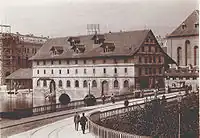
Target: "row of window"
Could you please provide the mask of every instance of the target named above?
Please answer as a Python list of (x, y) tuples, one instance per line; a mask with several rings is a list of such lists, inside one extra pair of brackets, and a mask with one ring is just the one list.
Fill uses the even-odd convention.
[[(148, 52), (154, 52), (152, 51), (156, 52), (160, 52), (161, 51), (160, 48), (153, 46), (148, 46)], [(141, 46), (141, 52), (146, 52), (144, 45), (142, 48)], [(153, 49), (154, 49), (154, 50), (153, 51)]]
[[(170, 79), (174, 80), (178, 79), (176, 80), (183, 80), (185, 78), (185, 80), (190, 80), (191, 77), (172, 77), (170, 78), (171, 77), (166, 77), (166, 80), (170, 80)], [(196, 80), (198, 78), (196, 77), (192, 77), (193, 80)]]
[[(118, 72), (117, 68), (114, 68), (114, 73), (118, 73)], [(128, 69), (126, 68), (124, 68), (124, 73), (127, 73), (128, 71)], [(103, 72), (105, 75), (106, 71), (106, 68), (103, 68)], [(75, 74), (78, 74), (78, 69), (75, 69)], [(84, 69), (84, 74), (87, 74), (87, 69)], [(67, 74), (71, 73), (70, 72), (69, 68), (68, 70), (67, 68)], [(96, 72), (95, 68), (94, 70), (93, 68), (93, 74), (97, 73)], [(54, 70), (52, 68), (51, 73), (52, 74), (54, 74)], [(59, 70), (59, 74), (62, 74), (62, 70)], [(37, 70), (37, 74), (40, 74), (40, 72), (41, 71)], [(44, 70), (44, 74), (46, 74), (46, 70)]]
[[(24, 48), (24, 53), (30, 53), (30, 50), (31, 48)], [(36, 54), (37, 52), (37, 48), (32, 48), (32, 53), (32, 54)]]
[[(117, 59), (113, 59), (113, 63), (117, 64), (115, 63), (117, 63)], [(62, 65), (60, 64), (62, 64), (62, 60), (58, 60), (58, 64)], [(78, 64), (78, 61), (80, 60), (74, 60), (74, 64)], [(128, 63), (128, 59), (124, 59), (124, 63)], [(87, 60), (83, 60), (83, 64), (87, 64)], [(54, 61), (52, 59), (51, 61), (51, 65), (54, 65)], [(105, 60), (102, 61), (103, 65), (104, 64), (108, 62)], [(69, 64), (70, 64), (70, 60), (66, 60), (66, 63)], [(92, 60), (92, 63), (94, 64), (97, 62), (94, 60)], [(46, 61), (43, 61), (43, 65), (46, 65)], [(37, 65), (40, 65), (40, 63), (41, 62), (37, 61)]]
[[(123, 83), (123, 87), (126, 88), (130, 87), (129, 86), (129, 84), (128, 80), (125, 80)], [(119, 84), (118, 80), (115, 80), (113, 84), (114, 88), (119, 88)], [(96, 88), (97, 87), (97, 83), (96, 80), (93, 80), (92, 83), (92, 88)], [(85, 80), (83, 82), (83, 88), (89, 87), (88, 86), (88, 82), (89, 81)], [(66, 84), (66, 88), (67, 86), (68, 88), (71, 87), (71, 81), (69, 80), (67, 80)], [(74, 86), (77, 88), (79, 88), (79, 81), (77, 80), (75, 80)], [(63, 83), (62, 80), (59, 80), (58, 85), (59, 87), (63, 87)], [(43, 80), (43, 86), (46, 87), (47, 87), (47, 80)], [(40, 80), (37, 81), (37, 85), (39, 88), (40, 84)]]
[[(143, 63), (143, 59), (144, 61), (144, 63), (157, 63), (156, 60), (156, 56), (151, 56), (147, 57), (139, 57), (139, 63)], [(161, 63), (161, 56), (159, 56), (158, 59), (158, 63)]]
[[(156, 68), (146, 68), (142, 69), (144, 68), (139, 68), (139, 75), (142, 75), (143, 69), (145, 73), (145, 75), (152, 74), (156, 74), (157, 72), (156, 73)], [(162, 74), (162, 68), (157, 69), (159, 70), (159, 74)]]

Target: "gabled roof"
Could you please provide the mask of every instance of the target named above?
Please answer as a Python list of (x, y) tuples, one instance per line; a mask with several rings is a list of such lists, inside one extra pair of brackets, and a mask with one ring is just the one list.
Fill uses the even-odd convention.
[[(199, 24), (199, 10), (196, 10), (192, 12), (193, 13), (189, 15), (186, 20), (181, 23), (171, 34), (167, 36), (168, 38), (173, 37), (191, 36), (198, 36), (199, 34), (199, 27), (197, 28), (195, 28), (195, 24)], [(183, 30), (182, 25), (185, 25), (185, 27)]]
[(5, 78), (9, 80), (13, 80), (28, 79), (32, 79), (32, 69), (30, 68), (21, 68), (12, 73), (8, 76)]
[[(36, 54), (36, 55), (29, 59), (32, 60), (52, 59), (58, 59), (77, 58), (84, 58), (112, 56), (128, 56), (133, 55), (142, 44), (147, 36), (150, 31), (151, 33), (151, 30), (136, 30), (138, 31), (121, 32), (107, 33), (103, 34), (104, 37), (106, 41), (113, 42), (115, 46), (115, 48), (113, 52), (104, 54), (99, 44), (94, 44), (94, 40), (91, 40), (94, 35), (93, 35), (75, 36), (79, 38), (80, 38), (80, 43), (85, 45), (85, 52), (81, 54), (74, 54), (74, 52), (71, 48), (70, 44), (67, 40), (71, 37), (54, 38), (47, 41), (39, 50)], [(51, 47), (55, 45), (63, 47), (64, 51), (62, 54), (52, 57), (49, 51), (50, 51)]]

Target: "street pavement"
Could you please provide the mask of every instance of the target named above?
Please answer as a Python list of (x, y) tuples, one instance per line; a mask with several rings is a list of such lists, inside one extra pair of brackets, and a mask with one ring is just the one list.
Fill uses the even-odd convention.
[[(21, 133), (7, 137), (10, 138), (94, 138), (95, 136), (88, 132), (88, 130), (87, 129), (85, 134), (82, 134), (81, 128), (79, 125), (79, 131), (75, 131), (73, 120), (73, 117), (69, 117), (69, 118), (64, 119), (47, 125), (37, 128)], [(114, 104), (110, 103), (103, 105), (98, 105), (94, 106), (97, 107), (91, 111), (89, 111), (85, 112), (86, 116), (87, 116), (91, 113), (97, 111), (104, 111), (122, 107), (124, 107), (124, 101), (119, 101), (121, 102), (117, 102)], [(134, 99), (130, 100), (130, 105), (135, 104), (143, 103), (146, 98), (141, 98), (139, 99)], [(166, 97), (171, 97), (178, 94), (179, 93), (171, 93), (170, 94), (166, 94), (165, 93)], [(163, 96), (161, 95), (157, 96), (161, 98)], [(92, 108), (90, 107), (84, 107), (87, 108)]]

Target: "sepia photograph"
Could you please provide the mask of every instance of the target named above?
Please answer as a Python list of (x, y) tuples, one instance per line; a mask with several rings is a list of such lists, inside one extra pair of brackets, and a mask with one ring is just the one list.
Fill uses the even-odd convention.
[(196, 138), (200, 138), (199, 125), (199, 28), (199, 0), (193, 0), (0, 0), (0, 138)]

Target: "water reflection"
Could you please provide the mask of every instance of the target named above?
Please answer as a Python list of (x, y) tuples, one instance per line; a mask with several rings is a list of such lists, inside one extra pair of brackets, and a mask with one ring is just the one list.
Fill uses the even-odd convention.
[(24, 96), (20, 95), (21, 96), (12, 96), (14, 97), (8, 96), (1, 96), (0, 99), (0, 112), (12, 111), (13, 109), (20, 108), (28, 108), (38, 106), (47, 105), (45, 104), (50, 104), (49, 100), (45, 100), (44, 98), (40, 98), (36, 97), (33, 98), (29, 96), (29, 97)]

